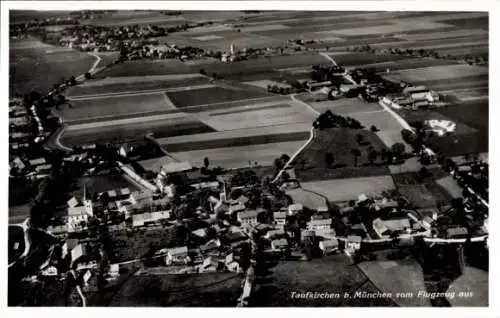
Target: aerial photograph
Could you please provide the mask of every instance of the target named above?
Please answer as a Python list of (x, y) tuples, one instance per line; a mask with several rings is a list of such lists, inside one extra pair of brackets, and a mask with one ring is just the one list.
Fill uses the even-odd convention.
[(118, 9), (64, 11), (8, 10), (8, 50), (9, 133), (7, 306), (18, 307), (489, 307), (489, 247), (488, 243), (489, 189), (488, 141), (489, 101), (489, 11), (315, 11), (244, 10), (240, 11), (134, 10)]

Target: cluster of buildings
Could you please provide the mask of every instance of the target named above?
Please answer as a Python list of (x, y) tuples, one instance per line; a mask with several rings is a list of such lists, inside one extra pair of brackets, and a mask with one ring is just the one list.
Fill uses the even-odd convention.
[(417, 110), (423, 108), (427, 108), (435, 106), (440, 101), (440, 97), (438, 93), (429, 89), (424, 86), (409, 86), (404, 88), (401, 94), (387, 95), (381, 99), (381, 103), (383, 103), (387, 106), (397, 109), (405, 108), (406, 109)]

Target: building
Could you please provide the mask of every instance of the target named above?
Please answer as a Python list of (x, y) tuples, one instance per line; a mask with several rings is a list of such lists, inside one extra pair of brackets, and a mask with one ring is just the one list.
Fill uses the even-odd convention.
[(417, 93), (425, 93), (429, 92), (429, 89), (425, 86), (410, 86), (403, 89), (403, 94), (406, 95), (411, 95)]
[(162, 166), (159, 173), (165, 176), (174, 173), (187, 171), (193, 169), (190, 163), (186, 161), (182, 162), (179, 162), (169, 163)]
[(29, 162), (30, 166), (35, 167), (37, 166), (46, 164), (46, 162), (45, 158), (41, 157), (42, 158), (38, 158), (29, 160)]
[(71, 264), (73, 265), (81, 261), (86, 261), (86, 259), (88, 252), (86, 246), (82, 244), (77, 244), (71, 251)]
[(427, 230), (429, 230), (431, 229), (434, 222), (433, 218), (429, 217), (430, 216), (426, 216), (422, 219), (421, 223), (423, 227)]
[(411, 228), (410, 222), (409, 218), (398, 218), (400, 219), (395, 219), (383, 220), (383, 222), (385, 226), (388, 230), (393, 232), (398, 231), (404, 231)]
[(468, 232), (467, 228), (463, 227), (457, 227), (453, 228), (448, 228), (446, 232), (448, 238), (463, 238), (467, 237), (468, 233)]
[(337, 250), (339, 245), (338, 240), (336, 239), (331, 239), (329, 240), (320, 241), (319, 243), (319, 247), (323, 252), (324, 256), (325, 255)]
[(288, 213), (279, 211), (273, 213), (274, 222), (277, 227), (283, 229), (286, 223), (286, 220), (287, 214)]
[(271, 241), (271, 249), (273, 250), (277, 250), (282, 251), (288, 248), (288, 243), (286, 239), (282, 238), (283, 239), (279, 239)]
[(87, 213), (85, 206), (81, 206), (69, 207), (68, 206), (67, 215), (67, 222), (68, 232), (77, 232), (82, 231), (86, 226), (87, 221), (88, 223), (89, 216)]
[(313, 230), (317, 232), (325, 232), (331, 230), (332, 218), (327, 218), (329, 219), (312, 219), (312, 220), (308, 222), (307, 227), (309, 230)]
[(349, 235), (351, 236), (347, 236), (346, 245), (346, 249), (348, 249), (359, 250), (361, 247), (361, 243), (362, 239), (360, 236), (354, 235)]
[(303, 211), (303, 205), (299, 203), (295, 203), (288, 206), (288, 211), (289, 215), (294, 215)]
[(286, 234), (285, 233), (283, 229), (278, 229), (276, 230), (272, 230), (268, 231), (264, 237), (267, 239), (272, 239), (276, 237), (282, 237)]
[(48, 232), (55, 236), (62, 236), (67, 234), (68, 232), (68, 225), (66, 224), (62, 225), (57, 225), (53, 226), (51, 225), (47, 228), (47, 232)]
[(132, 226), (135, 227), (143, 226), (160, 221), (169, 219), (170, 217), (171, 210), (166, 210), (164, 211), (149, 212), (145, 213), (132, 215)]
[(235, 204), (231, 204), (229, 207), (228, 213), (230, 214), (237, 213), (241, 212), (245, 210), (245, 205), (240, 203), (237, 200)]
[(188, 252), (188, 248), (185, 246), (181, 247), (179, 247), (170, 249), (167, 251), (166, 262), (167, 265), (178, 264), (187, 264), (189, 261)]
[(247, 211), (239, 212), (237, 215), (237, 220), (243, 225), (247, 224), (248, 225), (255, 225), (258, 223), (257, 220), (258, 211), (254, 210), (250, 210), (252, 211)]

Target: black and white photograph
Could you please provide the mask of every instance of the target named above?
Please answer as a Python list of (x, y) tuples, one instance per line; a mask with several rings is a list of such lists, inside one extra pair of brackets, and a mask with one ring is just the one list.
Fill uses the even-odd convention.
[(8, 219), (7, 248), (6, 306), (11, 307), (428, 307), (487, 307), (491, 306), (489, 264), (489, 103), (490, 11), (484, 9), (430, 11), (433, 5), (405, 10), (382, 6), (378, 9), (318, 9), (312, 4), (299, 9), (276, 8), (233, 6), (228, 11), (224, 3), (204, 9), (203, 2), (184, 8), (161, 1), (156, 9), (112, 1), (105, 6), (69, 4), (53, 1), (50, 6), (2, 6), (2, 37), (2, 72), (5, 102), (8, 98), (8, 163)]

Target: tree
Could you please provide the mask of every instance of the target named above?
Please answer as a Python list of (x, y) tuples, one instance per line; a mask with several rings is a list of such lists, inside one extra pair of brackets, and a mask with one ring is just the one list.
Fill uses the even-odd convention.
[(209, 164), (209, 159), (208, 157), (204, 157), (203, 161), (205, 169), (206, 168), (208, 168)]
[(75, 86), (76, 84), (76, 80), (74, 76), (71, 76), (70, 81), (70, 86)]
[(418, 175), (419, 173), (419, 177), (422, 181), (426, 178), (430, 176), (430, 172), (429, 171), (426, 167), (423, 167), (419, 170)]
[(391, 150), (393, 154), (397, 157), (399, 157), (403, 155), (405, 151), (405, 145), (402, 143), (396, 143), (392, 145)]
[(334, 158), (333, 153), (329, 152), (326, 152), (324, 156), (325, 166), (327, 168), (331, 167), (334, 161)]
[(354, 159), (354, 166), (357, 167), (358, 161), (359, 156), (361, 156), (361, 151), (357, 148), (355, 148), (351, 150), (351, 153)]
[(87, 71), (84, 75), (85, 79), (87, 79), (88, 80), (92, 78), (92, 75), (88, 72)]
[(374, 125), (372, 125), (370, 129), (371, 129), (372, 132), (378, 132), (378, 128)]
[(356, 137), (356, 140), (359, 145), (361, 145), (364, 141), (364, 136), (362, 134), (358, 134)]
[(206, 75), (206, 71), (204, 69), (200, 69), (199, 72), (200, 74), (205, 75)]
[(369, 150), (368, 155), (368, 159), (371, 165), (372, 164), (376, 161), (376, 160), (378, 156), (378, 152), (374, 149), (373, 148)]

